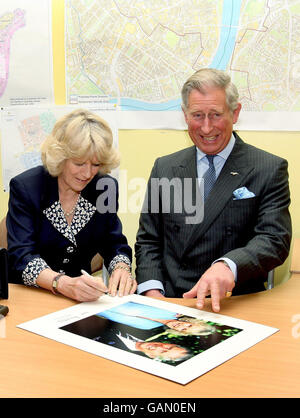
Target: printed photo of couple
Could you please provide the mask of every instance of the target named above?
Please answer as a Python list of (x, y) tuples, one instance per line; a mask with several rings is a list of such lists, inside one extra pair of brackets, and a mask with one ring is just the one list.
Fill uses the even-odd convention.
[(176, 366), (191, 358), (239, 333), (243, 329), (235, 328), (222, 324), (184, 315), (159, 308), (134, 302), (127, 302), (107, 310), (69, 324), (59, 329), (120, 349), (164, 363)]

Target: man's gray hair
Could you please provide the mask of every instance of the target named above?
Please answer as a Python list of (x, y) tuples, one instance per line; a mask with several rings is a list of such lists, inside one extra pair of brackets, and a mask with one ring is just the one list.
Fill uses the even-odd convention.
[(232, 113), (238, 106), (239, 93), (235, 85), (231, 81), (230, 76), (223, 71), (215, 69), (209, 68), (205, 68), (200, 70), (195, 73), (190, 77), (188, 79), (183, 86), (181, 93), (183, 109), (186, 110), (188, 107), (189, 96), (192, 90), (198, 90), (202, 94), (207, 94), (207, 89), (214, 88), (219, 88), (225, 90), (227, 105)]

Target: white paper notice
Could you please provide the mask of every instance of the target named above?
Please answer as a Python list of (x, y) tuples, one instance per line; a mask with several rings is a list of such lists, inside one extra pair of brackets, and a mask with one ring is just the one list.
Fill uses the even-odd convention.
[(0, 52), (0, 102), (1, 106), (42, 105), (54, 103), (53, 84), (53, 70), (51, 14), (51, 2), (48, 0), (1, 0), (0, 9), (0, 37), (1, 41)]
[[(2, 169), (4, 190), (8, 192), (10, 179), (28, 169), (42, 164), (40, 151), (40, 147), (42, 143), (51, 132), (57, 120), (76, 109), (76, 107), (72, 106), (15, 106), (3, 108), (1, 112), (2, 160)], [(101, 117), (109, 124), (113, 134), (114, 146), (118, 148), (118, 132), (116, 118), (116, 112), (113, 110), (107, 110), (101, 104), (86, 108)], [(114, 176), (118, 176), (118, 169), (114, 169), (111, 174)]]

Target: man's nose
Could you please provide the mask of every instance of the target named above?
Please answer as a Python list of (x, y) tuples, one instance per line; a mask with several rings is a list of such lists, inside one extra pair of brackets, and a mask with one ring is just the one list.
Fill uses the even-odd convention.
[(208, 115), (205, 115), (204, 120), (202, 122), (201, 128), (203, 132), (203, 133), (207, 134), (211, 132), (213, 128), (212, 122), (211, 121)]

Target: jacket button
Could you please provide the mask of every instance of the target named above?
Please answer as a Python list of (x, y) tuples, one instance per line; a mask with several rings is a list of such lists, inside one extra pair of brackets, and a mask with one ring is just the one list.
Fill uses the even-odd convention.
[(67, 248), (67, 252), (69, 253), (73, 253), (74, 249), (74, 247), (70, 246), (68, 247)]
[(66, 264), (70, 262), (71, 261), (67, 258), (66, 258), (64, 259), (63, 260), (63, 264)]
[(226, 229), (226, 234), (228, 235), (232, 235), (232, 227), (231, 226), (227, 226)]

